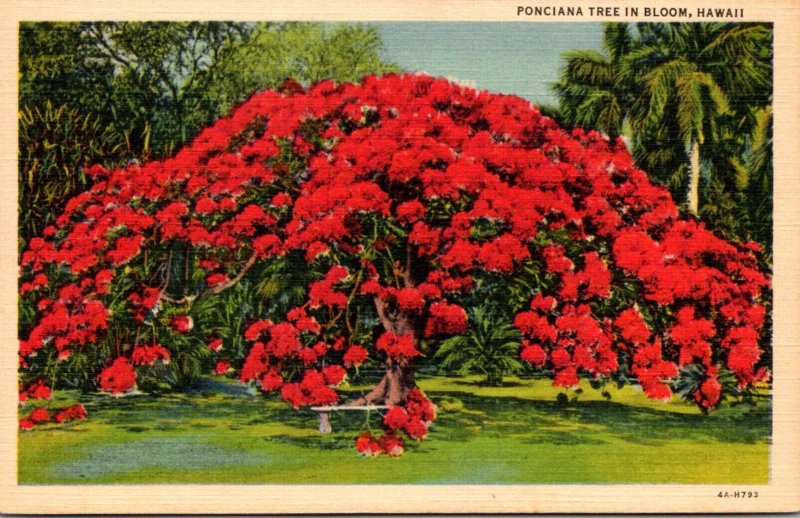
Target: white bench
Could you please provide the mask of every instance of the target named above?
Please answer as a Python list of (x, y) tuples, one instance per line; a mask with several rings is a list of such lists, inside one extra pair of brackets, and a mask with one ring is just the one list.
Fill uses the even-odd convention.
[(319, 431), (322, 433), (331, 433), (332, 429), (329, 418), (329, 414), (332, 412), (343, 411), (365, 411), (384, 410), (390, 407), (383, 405), (343, 405), (341, 406), (319, 406), (311, 407), (311, 409), (319, 414)]

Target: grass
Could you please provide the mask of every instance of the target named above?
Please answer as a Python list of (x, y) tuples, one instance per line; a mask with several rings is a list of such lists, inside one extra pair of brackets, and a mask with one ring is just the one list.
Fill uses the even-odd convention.
[[(770, 414), (767, 397), (758, 407), (726, 405), (710, 416), (702, 416), (694, 407), (675, 400), (667, 404), (648, 400), (636, 387), (610, 388), (611, 400), (587, 387), (579, 396), (571, 390), (569, 403), (559, 403), (549, 381), (511, 379), (502, 387), (480, 387), (474, 378), (429, 377), (420, 379), (420, 385), (440, 409), (426, 441), (408, 444), (403, 458), (360, 458), (354, 450), (353, 441), (367, 423), (379, 430), (379, 415), (353, 412), (332, 415), (334, 434), (319, 434), (316, 414), (308, 409), (295, 411), (282, 402), (253, 395), (242, 387), (217, 380), (205, 380), (200, 389), (189, 393), (116, 398), (81, 396), (91, 416), (87, 421), (66, 425), (48, 425), (19, 434), (19, 483), (24, 484), (192, 483), (411, 483), (430, 484), (587, 483), (768, 483)], [(72, 403), (75, 393), (57, 393), (52, 408)]]

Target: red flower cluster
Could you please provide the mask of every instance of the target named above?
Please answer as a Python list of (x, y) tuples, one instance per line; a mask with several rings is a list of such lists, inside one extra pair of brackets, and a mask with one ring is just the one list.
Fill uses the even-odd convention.
[(33, 428), (37, 425), (49, 422), (51, 418), (50, 414), (46, 408), (38, 407), (31, 411), (27, 418), (24, 418), (19, 421), (19, 428), (22, 430), (29, 430)]
[(222, 350), (223, 348), (223, 342), (222, 338), (214, 337), (207, 343), (207, 347), (213, 352), (218, 352)]
[(717, 369), (714, 367), (710, 367), (706, 373), (708, 377), (702, 383), (698, 391), (693, 395), (701, 408), (710, 408), (715, 406), (720, 400), (722, 392), (722, 386), (717, 377)]
[(150, 313), (158, 308), (161, 294), (161, 289), (149, 287), (144, 287), (142, 295), (136, 292), (132, 293), (127, 297), (131, 305), (131, 311), (136, 321), (140, 323), (144, 321)]
[(368, 432), (362, 434), (356, 441), (356, 448), (359, 453), (366, 456), (376, 456), (382, 454), (393, 456), (403, 455), (404, 444), (400, 434), (404, 434), (413, 440), (421, 440), (426, 437), (429, 426), (436, 416), (436, 406), (417, 388), (409, 391), (404, 405), (391, 407), (384, 416), (383, 421), (385, 432), (380, 438), (376, 439)]
[(346, 295), (340, 291), (335, 290), (334, 286), (341, 282), (348, 276), (348, 272), (346, 268), (339, 266), (335, 266), (331, 268), (322, 281), (312, 283), (309, 288), (309, 297), (312, 308), (323, 306), (336, 307), (341, 308), (347, 305), (348, 299)]
[(338, 402), (338, 394), (328, 385), (334, 385), (340, 383), (341, 377), (336, 383), (332, 383), (333, 380), (324, 372), (320, 372), (315, 370), (306, 370), (300, 383), (285, 383), (281, 389), (281, 397), (288, 402), (295, 408), (306, 405), (329, 405)]
[(19, 392), (19, 403), (24, 404), (28, 398), (35, 399), (48, 400), (53, 396), (50, 387), (42, 380), (37, 380), (36, 382), (32, 383)]
[(347, 366), (359, 366), (367, 359), (368, 355), (367, 350), (362, 347), (358, 345), (351, 345), (347, 350), (343, 358), (344, 364)]
[(391, 332), (386, 332), (377, 340), (375, 345), (376, 349), (385, 353), (390, 359), (400, 361), (409, 359), (417, 356), (422, 353), (416, 347), (412, 334), (398, 335)]
[(183, 334), (187, 333), (191, 331), (193, 327), (193, 320), (190, 316), (186, 315), (177, 315), (172, 318), (171, 323), (172, 328), (177, 332)]
[(162, 346), (154, 343), (155, 344), (135, 347), (131, 356), (131, 360), (134, 365), (144, 365), (148, 366), (153, 365), (156, 361), (161, 361), (168, 364), (170, 359), (170, 354), (168, 350)]
[(135, 387), (136, 373), (133, 366), (126, 357), (117, 357), (113, 363), (102, 370), (99, 376), (99, 381), (101, 389), (114, 395), (118, 395), (131, 390)]
[(74, 405), (64, 409), (55, 414), (53, 418), (57, 423), (63, 423), (75, 420), (83, 420), (87, 418), (88, 414), (84, 406), (80, 404)]
[(634, 354), (634, 363), (632, 371), (636, 376), (644, 391), (650, 398), (662, 400), (669, 400), (672, 394), (670, 388), (664, 383), (678, 374), (678, 369), (675, 363), (664, 360), (661, 340), (657, 337), (653, 342), (638, 348)]
[(371, 457), (379, 455), (384, 451), (378, 439), (374, 438), (369, 432), (365, 432), (357, 438), (355, 445), (357, 450), (360, 455)]
[(45, 408), (40, 407), (35, 409), (29, 414), (28, 419), (34, 423), (38, 424), (50, 421), (51, 417), (49, 413)]
[(231, 370), (231, 365), (229, 361), (223, 360), (219, 360), (215, 365), (214, 372), (218, 375), (223, 375)]
[(608, 375), (618, 369), (618, 354), (613, 344), (612, 337), (606, 326), (594, 318), (588, 305), (575, 306), (565, 303), (559, 308), (553, 308), (548, 298), (539, 295), (533, 299), (531, 305), (532, 311), (519, 313), (515, 320), (515, 325), (528, 340), (523, 341), (521, 355), (523, 360), (543, 368), (548, 361), (554, 373), (554, 386), (572, 387), (579, 383), (578, 374), (582, 370), (594, 378)]
[(30, 332), (27, 340), (20, 340), (19, 354), (23, 359), (34, 355), (45, 345), (52, 344), (58, 352), (58, 357), (63, 360), (68, 357), (72, 348), (80, 348), (92, 343), (97, 339), (101, 332), (107, 328), (109, 313), (106, 307), (97, 300), (90, 300), (87, 296), (95, 288), (94, 279), (88, 279), (80, 284), (68, 284), (58, 289), (58, 299), (54, 300), (47, 297), (41, 298), (36, 306), (43, 314), (35, 327)]
[(404, 444), (402, 439), (391, 433), (385, 433), (378, 438), (373, 437), (370, 432), (363, 432), (357, 439), (355, 445), (359, 454), (364, 456), (371, 457), (377, 456), (383, 454), (390, 456), (401, 456), (404, 452)]
[(428, 337), (439, 335), (452, 335), (465, 333), (468, 328), (468, 322), (466, 313), (462, 307), (454, 304), (449, 304), (445, 302), (438, 302), (430, 306), (429, 313), (430, 315), (425, 330), (425, 336)]

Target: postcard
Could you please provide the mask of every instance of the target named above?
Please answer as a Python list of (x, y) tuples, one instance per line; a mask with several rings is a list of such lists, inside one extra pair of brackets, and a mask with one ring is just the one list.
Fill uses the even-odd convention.
[(317, 513), (760, 512), (798, 510), (798, 279), (798, 71), (800, 12), (790, 1), (700, 3), (686, 2), (362, 2), (345, 5), (283, 0), (266, 4), (198, 2), (40, 2), (35, 9), (15, 1), (2, 25), (3, 108), (2, 259), (3, 319), (0, 511), (37, 514), (122, 513)]

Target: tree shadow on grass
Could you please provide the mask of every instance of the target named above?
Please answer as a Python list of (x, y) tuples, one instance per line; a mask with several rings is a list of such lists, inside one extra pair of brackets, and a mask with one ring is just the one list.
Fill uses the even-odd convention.
[(303, 428), (316, 427), (316, 414), (309, 410), (294, 411), (283, 402), (270, 400), (260, 396), (241, 397), (228, 394), (204, 395), (200, 393), (171, 393), (156, 396), (145, 394), (121, 398), (91, 397), (86, 398), (84, 403), (94, 422), (115, 427), (122, 430), (141, 432), (140, 428), (145, 425), (157, 430), (165, 431), (183, 428), (200, 428), (211, 427), (216, 421), (219, 425), (241, 429), (265, 423), (281, 423), (292, 427)]
[(605, 442), (601, 437), (610, 437), (637, 444), (658, 445), (678, 438), (698, 443), (715, 441), (719, 442), (752, 444), (769, 440), (770, 430), (770, 412), (767, 404), (756, 407), (729, 407), (714, 415), (684, 414), (632, 406), (612, 401), (575, 401), (564, 404), (556, 401), (534, 401), (512, 397), (489, 397), (454, 391), (428, 391), (432, 400), (461, 401), (463, 409), (441, 413), (436, 423), (437, 435), (452, 440), (467, 440), (476, 433), (515, 436), (527, 442), (557, 444), (596, 444)]
[(509, 381), (505, 380), (497, 384), (489, 383), (485, 380), (459, 380), (461, 379), (451, 381), (452, 384), (457, 385), (472, 387), (481, 387), (500, 388), (519, 387), (524, 385), (523, 383), (515, 381)]

